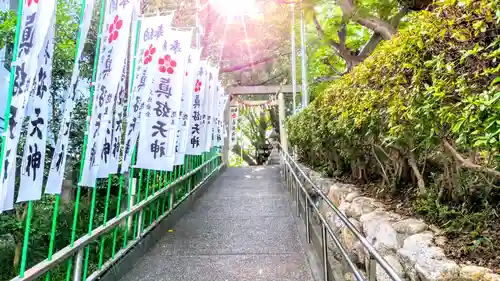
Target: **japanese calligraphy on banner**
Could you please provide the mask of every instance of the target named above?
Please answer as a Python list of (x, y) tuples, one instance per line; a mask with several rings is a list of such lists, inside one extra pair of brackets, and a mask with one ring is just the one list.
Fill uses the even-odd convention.
[(191, 114), (189, 127), (188, 134), (188, 144), (186, 150), (186, 154), (191, 155), (200, 155), (203, 151), (200, 140), (201, 136), (202, 105), (205, 97), (205, 93), (207, 73), (207, 62), (202, 60), (196, 70), (195, 87), (193, 93), (193, 100), (191, 110)]
[(140, 168), (164, 171), (169, 171), (173, 170), (177, 133), (178, 115), (181, 108), (181, 103), (186, 62), (185, 56), (189, 53), (188, 51), (191, 43), (192, 31), (180, 31), (170, 29), (166, 31), (166, 37), (159, 50), (158, 64), (155, 68), (155, 73), (152, 91), (145, 102), (145, 107), (142, 114), (136, 167)]
[(126, 89), (127, 60), (126, 58), (122, 68), (122, 73), (118, 87), (118, 90), (115, 96), (115, 101), (114, 115), (112, 121), (110, 118), (106, 125), (103, 148), (101, 155), (101, 162), (99, 166), (98, 178), (105, 178), (111, 174), (116, 174), (118, 170), (120, 151), (121, 137), (124, 108)]
[(158, 65), (158, 58), (160, 48), (165, 38), (165, 29), (169, 28), (174, 14), (168, 14), (170, 15), (145, 18), (141, 20), (140, 25), (138, 49), (135, 59), (134, 81), (129, 101), (129, 107), (127, 115), (127, 125), (123, 153), (123, 159), (120, 172), (123, 173), (129, 170), (132, 159), (132, 154), (139, 135), (141, 115), (144, 105), (144, 100), (149, 94), (152, 89), (153, 78)]
[(64, 107), (63, 118), (58, 135), (55, 151), (52, 157), (51, 165), (45, 191), (48, 194), (60, 194), (64, 175), (64, 169), (66, 162), (68, 146), (69, 146), (69, 133), (71, 129), (71, 119), (74, 106), (74, 100), (76, 93), (76, 89), (80, 72), (80, 60), (88, 33), (93, 13), (95, 0), (86, 0), (85, 9), (83, 13), (83, 19), (80, 28), (80, 39), (77, 52), (70, 83), (69, 91), (66, 95), (66, 99)]
[(128, 40), (130, 33), (130, 26), (134, 4), (129, 1), (124, 0), (117, 2), (111, 1), (111, 9), (106, 13), (105, 20), (105, 24), (101, 38), (101, 48), (97, 72), (97, 81), (93, 82), (94, 94), (93, 108), (88, 132), (88, 139), (80, 184), (81, 186), (94, 187), (97, 178), (106, 136), (106, 130), (112, 118), (112, 110), (113, 104), (123, 70), (123, 64), (127, 56)]
[(201, 130), (201, 140), (202, 152), (210, 150), (206, 148), (210, 146), (212, 131), (211, 132), (212, 115), (211, 117), (216, 91), (216, 87), (218, 80), (218, 69), (213, 67), (209, 67), (207, 73), (207, 86), (205, 89), (205, 98), (203, 102), (202, 111)]
[[(54, 44), (55, 20), (55, 13), (51, 20), (52, 22), (42, 50), (39, 54), (38, 61), (39, 66), (35, 80), (36, 89), (31, 94), (32, 105), (34, 109), (30, 117), (22, 162), (20, 187), (18, 195), (17, 202), (22, 202), (32, 200), (37, 200), (41, 199), (46, 146), (47, 139), (49, 96), (52, 74), (52, 63)], [(9, 182), (15, 183), (15, 179)]]
[(225, 89), (221, 88), (221, 91), (218, 108), (216, 136), (215, 142), (215, 146), (219, 147), (223, 146), (223, 138), (225, 137), (223, 132), (224, 128), (224, 114), (228, 99), (228, 96), (224, 96), (223, 94), (224, 90)]
[[(205, 151), (209, 151), (215, 144), (217, 122), (218, 112), (219, 101), (222, 87), (220, 81), (216, 81), (213, 93), (212, 102), (210, 106), (208, 111), (207, 132), (207, 138)], [(218, 74), (218, 69), (216, 69), (216, 70)]]
[[(38, 69), (38, 55), (42, 51), (49, 28), (52, 23), (51, 20), (55, 12), (55, 0), (46, 0), (42, 1), (25, 1), (21, 21), (21, 26), (17, 57), (15, 62), (14, 81), (9, 81), (14, 84), (10, 108), (9, 127), (4, 133), (3, 139), (4, 143), (3, 155), (1, 155), (2, 163), (0, 171), (0, 211), (9, 208), (13, 199), (13, 188), (14, 188), (17, 147), (21, 131), (22, 121), (25, 115), (26, 106), (31, 92), (35, 90), (34, 80)], [(6, 197), (10, 197), (7, 203)]]
[(189, 53), (186, 57), (187, 62), (186, 69), (186, 75), (184, 80), (180, 114), (179, 115), (178, 134), (176, 142), (176, 153), (174, 165), (183, 165), (188, 141), (189, 129), (191, 122), (191, 111), (194, 98), (194, 90), (199, 84), (195, 78), (197, 77), (197, 72), (199, 65), (201, 53), (201, 49), (190, 49)]
[(239, 115), (239, 110), (238, 106), (231, 106), (230, 109), (230, 129), (229, 127), (230, 135), (230, 149), (231, 149), (236, 145), (237, 141), (236, 128), (237, 130), (237, 123)]

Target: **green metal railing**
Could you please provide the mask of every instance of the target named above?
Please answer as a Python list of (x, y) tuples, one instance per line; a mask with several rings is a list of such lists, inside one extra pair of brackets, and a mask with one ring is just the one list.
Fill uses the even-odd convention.
[[(225, 165), (220, 155), (220, 148), (215, 147), (199, 156), (187, 155), (183, 165), (177, 166), (169, 172), (131, 168), (129, 173), (110, 176), (106, 179), (100, 179), (92, 189), (73, 184), (70, 198), (63, 199), (63, 195), (44, 195), (41, 201), (32, 201), (16, 205), (15, 210), (0, 214), (0, 281), (15, 280), (75, 281), (86, 280), (96, 280), (130, 250), (161, 221)], [(100, 48), (100, 35), (96, 41), (92, 81), (95, 86)], [(89, 130), (89, 121), (92, 114), (94, 86), (91, 86), (85, 129)], [(102, 33), (105, 10), (105, 1), (100, 0), (98, 34)], [(15, 62), (20, 31), (20, 21), (17, 22), (13, 54)], [(87, 135), (84, 136), (79, 178), (85, 159), (85, 149), (87, 145)], [(3, 237), (12, 237), (12, 247), (3, 247)], [(82, 0), (80, 14), (80, 27), (83, 20), (83, 12), (87, 1)], [(9, 87), (7, 110), (11, 102), (13, 82)], [(4, 130), (8, 130), (9, 109), (6, 111)], [(82, 42), (79, 30), (76, 40), (76, 51)], [(19, 0), (18, 18), (22, 15), (23, 1)], [(137, 37), (135, 43), (130, 49), (133, 53), (137, 53)], [(135, 76), (132, 71), (129, 92), (131, 92)], [(3, 134), (0, 141), (2, 151), (6, 148)], [(14, 64), (13, 62), (10, 81), (14, 81)], [(140, 20), (134, 28), (138, 31), (140, 27)], [(133, 166), (136, 156), (135, 149), (132, 159)], [(75, 63), (81, 58), (76, 54)], [(130, 64), (136, 65), (135, 58)], [(0, 170), (3, 164), (0, 160)]]
[[(49, 257), (31, 266), (27, 264), (27, 259), (31, 253), (29, 248), (23, 249), (22, 256), (26, 268), (23, 272), (23, 276), (18, 276), (11, 280), (84, 280), (95, 280), (108, 270), (162, 220), (170, 214), (180, 204), (189, 197), (210, 178), (214, 176), (224, 165), (218, 148), (214, 148), (210, 151), (199, 156), (186, 156), (185, 164), (174, 168), (172, 172), (166, 172), (138, 169), (134, 169), (129, 175), (131, 184), (124, 197), (124, 176), (110, 177), (99, 182), (98, 186), (106, 186), (106, 197), (106, 201), (100, 203), (96, 199), (97, 189), (89, 190), (90, 206), (92, 215), (88, 216), (88, 232), (74, 226), (80, 224), (73, 222), (73, 228), (70, 241), (66, 247), (56, 250), (54, 246), (56, 242), (58, 229), (69, 226), (57, 225), (60, 207), (59, 203), (54, 205), (51, 227)], [(113, 217), (109, 217), (112, 200), (110, 200), (112, 191), (118, 191), (116, 202), (116, 212)], [(74, 222), (82, 219), (79, 215), (79, 209), (75, 201), (74, 210)], [(30, 245), (30, 232), (27, 224), (25, 230), (24, 241)], [(104, 216), (100, 225), (95, 223), (100, 215)], [(77, 198), (82, 195), (81, 189), (77, 189)], [(97, 208), (97, 205), (104, 203), (104, 208)], [(127, 205), (122, 207), (123, 200), (127, 200)], [(53, 199), (60, 203), (59, 195)], [(39, 202), (32, 202), (33, 207)], [(78, 233), (84, 233), (77, 238)]]

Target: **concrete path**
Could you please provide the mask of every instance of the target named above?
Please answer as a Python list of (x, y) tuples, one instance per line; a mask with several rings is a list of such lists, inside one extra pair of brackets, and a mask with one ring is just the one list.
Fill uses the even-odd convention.
[(228, 168), (195, 204), (194, 208), (179, 221), (171, 233), (165, 233), (164, 238), (141, 259), (122, 280), (127, 281), (149, 280), (190, 281), (313, 281), (312, 275), (291, 209), (287, 193), (280, 183), (278, 166), (265, 166), (248, 168)]

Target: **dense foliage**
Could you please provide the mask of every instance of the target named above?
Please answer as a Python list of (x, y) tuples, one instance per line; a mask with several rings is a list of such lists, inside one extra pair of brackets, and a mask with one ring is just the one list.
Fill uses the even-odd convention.
[[(381, 181), (381, 191), (410, 193), (418, 187), (418, 193), (423, 196), (417, 209), (455, 231), (486, 227), (494, 212), (487, 213), (500, 200), (500, 92), (499, 88), (500, 56), (500, 2), (496, 0), (445, 0), (436, 4), (432, 11), (423, 11), (408, 15), (408, 25), (389, 41), (382, 42), (372, 55), (340, 79), (328, 85), (309, 107), (291, 119), (287, 124), (291, 141), (302, 160), (316, 167), (323, 167), (330, 175), (347, 176), (354, 180), (365, 182)], [(468, 210), (486, 212), (479, 224), (465, 226), (453, 219), (461, 216), (459, 211), (449, 211), (448, 207), (454, 210)], [(440, 212), (442, 205), (448, 211)]]

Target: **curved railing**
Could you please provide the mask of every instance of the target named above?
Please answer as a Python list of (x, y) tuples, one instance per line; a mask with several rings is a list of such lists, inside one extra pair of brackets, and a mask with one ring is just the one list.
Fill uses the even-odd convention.
[[(297, 214), (301, 215), (300, 210), (300, 196), (306, 200), (304, 206), (306, 229), (306, 235), (308, 243), (311, 243), (311, 232), (310, 211), (312, 210), (313, 214), (318, 217), (321, 228), (321, 236), (323, 277), (324, 281), (329, 280), (328, 244), (327, 246), (328, 236), (333, 241), (352, 273), (358, 281), (362, 281), (367, 280), (372, 281), (376, 281), (376, 271), (378, 264), (393, 281), (404, 281), (380, 254), (374, 248), (349, 220), (325, 194), (321, 189), (317, 187), (314, 183), (291, 156), (281, 148), (280, 151), (280, 165), (286, 186), (292, 193), (296, 202), (297, 210)], [(310, 185), (315, 194), (326, 204), (331, 208), (337, 217), (341, 220), (344, 225), (362, 245), (369, 256), (368, 273), (368, 279), (365, 279), (361, 271), (350, 257), (341, 242), (335, 234), (333, 228), (328, 222), (325, 217), (314, 203), (313, 199), (305, 187), (306, 184)], [(300, 181), (299, 174), (305, 181), (305, 182)]]
[[(153, 193), (107, 222), (94, 229), (86, 235), (82, 236), (72, 244), (54, 253), (51, 257), (36, 264), (24, 272), (23, 276), (14, 277), (11, 281), (46, 280), (50, 280), (51, 270), (61, 266), (69, 265), (65, 279), (75, 281), (90, 281), (97, 280), (108, 271), (135, 246), (165, 218), (171, 214), (180, 204), (190, 197), (222, 168), (226, 165), (222, 160), (220, 154), (212, 153), (208, 159), (188, 171), (168, 184), (164, 185), (158, 184), (158, 188)], [(128, 233), (128, 239), (124, 239), (123, 246), (113, 244), (113, 251), (115, 246), (120, 249), (94, 271), (88, 270), (88, 262), (83, 259), (92, 243), (99, 243), (106, 235), (115, 231), (119, 227), (135, 216), (137, 224), (132, 231)], [(148, 208), (157, 211), (153, 221), (152, 210), (150, 213), (149, 224), (143, 219)], [(159, 211), (160, 203), (167, 207)]]

